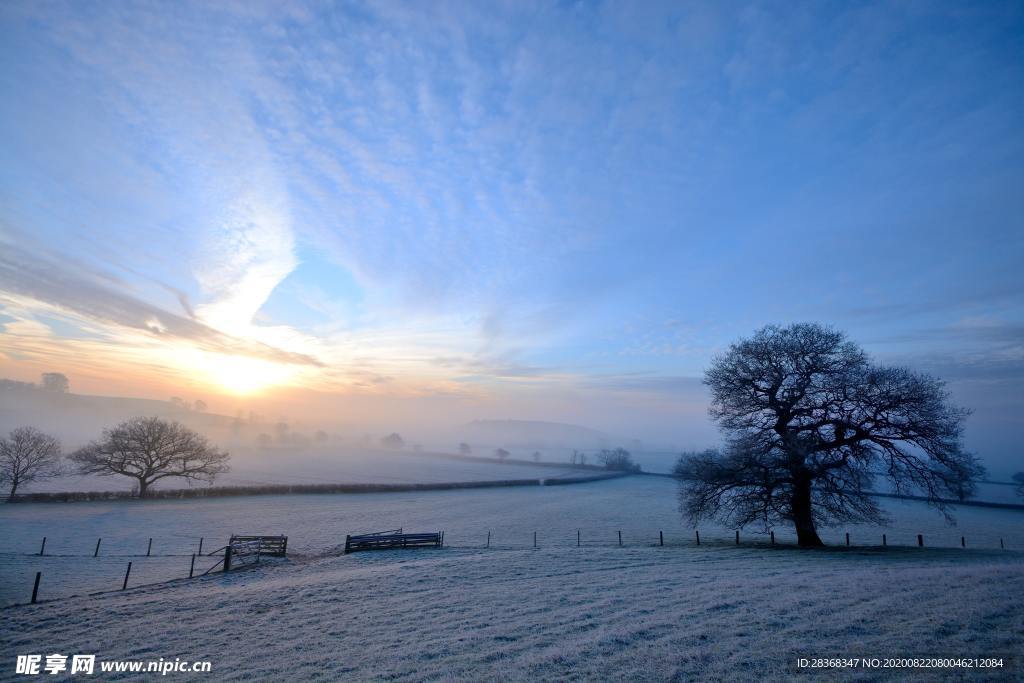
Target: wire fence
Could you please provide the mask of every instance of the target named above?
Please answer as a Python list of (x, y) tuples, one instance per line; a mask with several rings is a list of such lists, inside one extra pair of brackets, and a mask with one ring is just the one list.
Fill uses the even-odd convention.
[[(130, 543), (123, 539), (112, 548), (104, 547), (104, 538), (97, 538), (91, 552), (52, 552), (53, 542), (43, 537), (36, 552), (0, 552), (0, 572), (5, 578), (0, 594), (0, 602), (8, 606), (140, 587), (175, 580), (196, 578), (223, 568), (225, 548), (204, 537), (188, 540), (180, 538), (138, 540)], [(499, 529), (445, 534), (445, 548), (468, 550), (499, 550), (633, 548), (671, 548), (796, 546), (796, 539), (790, 532), (769, 530), (764, 533), (709, 531), (651, 530), (578, 528), (554, 530)], [(1002, 537), (973, 543), (964, 535), (959, 536), (959, 544), (951, 543), (948, 534), (934, 543), (923, 534), (881, 533), (871, 537), (864, 533), (842, 532), (838, 539), (830, 538), (832, 547), (880, 551), (899, 548), (980, 550), (1011, 550)], [(338, 545), (297, 555), (300, 559), (341, 554), (345, 537), (341, 534)], [(82, 539), (76, 539), (73, 545), (80, 548)]]

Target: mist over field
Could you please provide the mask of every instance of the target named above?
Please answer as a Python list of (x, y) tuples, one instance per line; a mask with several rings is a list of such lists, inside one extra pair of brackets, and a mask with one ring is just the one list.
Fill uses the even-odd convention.
[(627, 1), (179, 0), (6, 0), (0, 4), (0, 653), (0, 679), (499, 681), (1016, 680), (1024, 676), (1024, 73), (1024, 5), (1021, 1), (804, 3)]

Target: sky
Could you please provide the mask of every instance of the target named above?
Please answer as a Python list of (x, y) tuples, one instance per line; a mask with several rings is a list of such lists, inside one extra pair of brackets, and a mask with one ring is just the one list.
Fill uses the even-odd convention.
[(974, 409), (967, 442), (984, 457), (1021, 461), (1017, 445), (1024, 420), (1024, 3), (441, 2), (8, 2), (0, 9), (0, 376), (32, 381), (47, 370), (68, 374), (75, 392), (157, 398), (193, 396), (224, 412), (248, 401), (279, 399), (283, 410), (442, 420), (505, 418), (557, 420), (696, 448), (714, 442), (701, 375), (713, 355), (764, 324), (815, 321), (841, 328), (879, 360), (945, 377), (955, 400)]

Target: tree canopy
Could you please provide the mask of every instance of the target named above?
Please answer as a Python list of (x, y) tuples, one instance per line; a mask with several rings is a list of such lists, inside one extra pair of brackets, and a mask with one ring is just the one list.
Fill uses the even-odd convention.
[(122, 475), (137, 479), (139, 497), (145, 497), (150, 486), (162, 478), (173, 477), (212, 482), (217, 475), (229, 471), (229, 454), (210, 444), (205, 437), (179, 423), (154, 417), (135, 417), (103, 432), (102, 438), (72, 453), (69, 457), (83, 474), (95, 474), (103, 476)]
[(693, 521), (714, 516), (736, 527), (759, 521), (768, 526), (783, 520), (794, 523), (800, 545), (822, 545), (816, 527), (846, 521), (879, 522), (885, 519), (870, 492), (877, 477), (888, 480), (896, 493), (916, 493), (946, 513), (945, 499), (966, 497), (973, 492), (973, 480), (984, 471), (974, 456), (962, 450), (962, 424), (969, 411), (951, 405), (941, 380), (906, 369), (874, 365), (862, 349), (837, 331), (815, 324), (797, 324), (787, 327), (767, 326), (714, 359), (704, 378), (713, 395), (710, 411), (726, 439), (723, 449), (683, 455), (677, 466), (682, 509)]
[(0, 485), (9, 487), (10, 501), (20, 486), (39, 480), (62, 475), (60, 441), (32, 427), (20, 427), (11, 431), (8, 437), (0, 440)]

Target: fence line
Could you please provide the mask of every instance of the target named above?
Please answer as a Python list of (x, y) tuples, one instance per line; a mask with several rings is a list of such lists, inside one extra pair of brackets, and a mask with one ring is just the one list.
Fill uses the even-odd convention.
[[(145, 551), (105, 553), (101, 552), (103, 539), (98, 537), (92, 553), (45, 553), (45, 547), (50, 537), (43, 537), (39, 552), (0, 551), (0, 557), (97, 558), (135, 558), (139, 557), (158, 558), (209, 556), (223, 551), (223, 547), (203, 554), (204, 537), (199, 538), (197, 551), (190, 550), (183, 552), (152, 552), (154, 538), (149, 538)], [(623, 530), (618, 529), (603, 537), (609, 546), (641, 545), (666, 546), (665, 531), (650, 532), (649, 542), (637, 540), (643, 533), (631, 531), (625, 536)], [(544, 534), (539, 530), (522, 531), (500, 534), (505, 538), (517, 538), (522, 536), (521, 547), (541, 547), (545, 539), (556, 539), (567, 542), (571, 537), (571, 533), (553, 532)], [(849, 531), (845, 533), (843, 539), (838, 543), (825, 547), (838, 547), (844, 544), (848, 547), (902, 547), (897, 544), (890, 544), (887, 533), (880, 534), (880, 546), (873, 543), (855, 543)], [(576, 528), (576, 547), (590, 546), (597, 547), (605, 544), (596, 539), (598, 532), (584, 533), (584, 529)], [(491, 547), (499, 537), (498, 532), (488, 529), (481, 532), (481, 541), (479, 545), (472, 544), (458, 547)], [(763, 543), (777, 545), (775, 530), (771, 529), (767, 532), (755, 532), (753, 543), (758, 544), (757, 537), (764, 537)], [(926, 547), (924, 534), (915, 534), (915, 547)], [(742, 545), (740, 529), (736, 529), (732, 538), (734, 545)], [(693, 532), (694, 545), (702, 545), (702, 539), (699, 528)], [(966, 550), (968, 541), (966, 535), (960, 535), (958, 546)], [(1006, 549), (1005, 538), (998, 537), (999, 549)], [(972, 544), (972, 549), (985, 549), (982, 545)], [(742, 540), (751, 540), (751, 536), (745, 536)], [(705, 537), (704, 542), (716, 540)], [(672, 542), (670, 537), (669, 545), (679, 545)], [(718, 541), (725, 541), (719, 534)], [(941, 545), (932, 547), (954, 547)], [(251, 537), (237, 537), (241, 540)], [(508, 547), (517, 547), (514, 543)]]
[[(217, 562), (198, 576), (202, 576), (222, 565), (225, 572), (232, 569), (233, 549), (236, 563), (243, 558), (253, 558), (258, 563), (264, 551), (263, 542), (250, 540), (257, 537), (238, 537), (240, 545), (236, 549), (232, 543), (206, 554), (196, 553), (151, 554), (152, 538), (148, 542), (146, 554), (121, 554), (99, 555), (102, 539), (98, 539), (93, 554), (44, 554), (46, 541), (44, 536), (39, 553), (0, 553), (0, 556), (17, 557), (82, 558), (151, 558), (190, 557), (187, 579), (195, 578), (197, 557), (218, 557)], [(632, 538), (624, 540), (622, 529), (599, 537), (595, 534), (587, 538), (579, 527), (576, 531), (576, 548), (651, 547), (686, 548), (706, 545), (710, 539), (701, 539), (699, 528), (694, 530), (692, 540), (666, 541), (664, 531), (659, 529), (656, 536), (653, 532), (644, 540), (637, 540), (639, 534), (631, 534)], [(560, 533), (547, 536), (557, 540), (552, 543), (536, 530), (532, 531), (532, 543), (529, 535), (522, 531), (509, 533), (506, 538), (516, 539), (516, 543), (505, 545), (495, 543), (501, 538), (490, 529), (480, 533), (480, 542), (465, 545), (445, 543), (446, 547), (461, 549), (491, 549), (516, 550), (571, 547), (571, 537)], [(740, 530), (736, 529), (732, 543), (720, 537), (711, 539), (711, 544), (727, 547), (737, 546), (760, 547), (777, 545), (774, 530), (769, 530), (767, 540), (741, 538)], [(867, 544), (854, 546), (849, 532), (845, 532), (845, 546), (829, 547), (866, 548), (915, 547), (890, 545), (886, 533), (881, 534), (881, 545)], [(31, 604), (38, 601), (42, 572), (36, 571), (31, 594)], [(129, 560), (121, 586), (121, 591), (128, 588), (133, 562)], [(925, 548), (924, 534), (916, 534), (916, 547)], [(966, 535), (961, 535), (959, 547), (967, 551)], [(928, 549), (954, 549), (956, 546), (932, 546)], [(999, 549), (1006, 550), (1004, 538), (999, 538)], [(168, 579), (143, 585), (156, 585), (175, 579)], [(973, 544), (971, 550), (986, 549)], [(99, 591), (90, 594), (106, 593), (111, 591)], [(795, 547), (796, 543), (786, 543), (790, 547)]]

